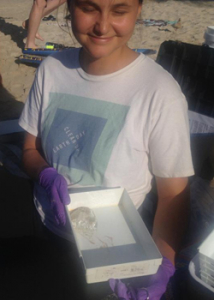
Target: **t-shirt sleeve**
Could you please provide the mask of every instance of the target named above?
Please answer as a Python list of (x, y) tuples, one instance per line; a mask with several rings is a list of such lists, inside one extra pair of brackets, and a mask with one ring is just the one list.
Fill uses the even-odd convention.
[(186, 177), (194, 174), (190, 146), (190, 141), (189, 124), (187, 110), (187, 105), (185, 97), (182, 94), (180, 98), (170, 102), (158, 112), (155, 117), (149, 139), (149, 149), (152, 171), (155, 176), (167, 178), (178, 177)]
[(42, 83), (41, 72), (37, 72), (33, 83), (28, 96), (21, 115), (19, 121), (19, 125), (24, 129), (31, 134), (35, 136), (40, 136), (40, 124), (41, 112), (42, 92)]

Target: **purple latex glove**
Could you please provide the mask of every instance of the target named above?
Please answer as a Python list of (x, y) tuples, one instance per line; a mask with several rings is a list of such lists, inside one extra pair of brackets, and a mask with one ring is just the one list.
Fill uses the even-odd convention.
[(66, 205), (70, 203), (70, 198), (68, 192), (67, 183), (64, 177), (57, 172), (56, 169), (49, 167), (50, 168), (46, 168), (40, 172), (39, 177), (39, 183), (46, 191), (48, 195), (48, 197), (51, 203), (51, 208), (53, 211), (55, 216), (55, 220), (58, 225), (61, 224), (65, 225), (66, 221), (66, 218), (64, 205)]
[(117, 279), (111, 279), (109, 280), (109, 284), (114, 293), (117, 295), (120, 300), (147, 300), (145, 299), (154, 300), (160, 300), (161, 296), (165, 293), (167, 285), (169, 281), (170, 277), (172, 277), (175, 271), (175, 267), (173, 265), (167, 258), (163, 257), (162, 263), (157, 272), (157, 273), (151, 276), (148, 287), (145, 289), (136, 288), (136, 289), (131, 286), (128, 286), (119, 280)]

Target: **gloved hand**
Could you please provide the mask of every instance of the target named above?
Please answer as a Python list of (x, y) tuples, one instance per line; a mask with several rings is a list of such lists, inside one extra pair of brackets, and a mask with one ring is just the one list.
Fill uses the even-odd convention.
[(152, 275), (150, 279), (148, 287), (145, 289), (136, 288), (136, 289), (131, 286), (128, 286), (119, 280), (115, 279), (111, 279), (109, 280), (109, 284), (114, 293), (117, 295), (120, 300), (147, 300), (145, 299), (154, 300), (160, 300), (161, 296), (165, 293), (167, 285), (169, 280), (173, 275), (175, 271), (175, 267), (173, 265), (167, 258), (163, 257), (163, 260), (156, 274)]
[(51, 203), (51, 208), (53, 211), (55, 216), (55, 220), (58, 225), (61, 224), (65, 225), (66, 221), (66, 218), (64, 205), (66, 205), (70, 203), (70, 198), (68, 192), (67, 183), (64, 177), (57, 172), (56, 169), (49, 167), (50, 168), (46, 168), (40, 172), (39, 177), (39, 183), (46, 191), (49, 199)]

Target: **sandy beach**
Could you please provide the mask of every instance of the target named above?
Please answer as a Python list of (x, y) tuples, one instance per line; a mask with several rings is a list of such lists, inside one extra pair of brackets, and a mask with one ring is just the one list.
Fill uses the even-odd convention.
[[(145, 26), (145, 24), (137, 24), (132, 38), (128, 45), (133, 48), (150, 48), (158, 51), (162, 42), (166, 40), (177, 40), (188, 43), (201, 45), (204, 41), (204, 32), (208, 26), (214, 25), (214, 2), (186, 1), (174, 1), (170, 0), (162, 2), (158, 2), (153, 0), (147, 0), (144, 4), (141, 19), (150, 19), (172, 21), (170, 22), (181, 20), (177, 24), (173, 26), (169, 24), (166, 26)], [(0, 39), (1, 43), (0, 54), (0, 71), (2, 75), (4, 87), (19, 101), (25, 102), (27, 95), (32, 84), (36, 68), (35, 67), (19, 63), (17, 59), (22, 53), (22, 49), (24, 45), (23, 41), (26, 37), (26, 32), (21, 25), (23, 20), (27, 19), (32, 5), (32, 1), (26, 0), (1, 0), (0, 5)], [(42, 21), (39, 30), (45, 41), (44, 42), (38, 41), (37, 45), (44, 48), (45, 42), (55, 42), (63, 44), (67, 46), (73, 46), (78, 47), (78, 44), (73, 37), (69, 26), (67, 26), (65, 18), (66, 14), (66, 6), (64, 5), (52, 14), (56, 17), (57, 21)], [(157, 53), (149, 56), (155, 61)]]

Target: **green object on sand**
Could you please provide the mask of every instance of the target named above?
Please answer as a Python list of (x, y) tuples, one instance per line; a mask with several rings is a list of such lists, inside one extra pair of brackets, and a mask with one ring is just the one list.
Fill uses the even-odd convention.
[(45, 48), (48, 49), (54, 49), (54, 46), (52, 45), (46, 45)]

